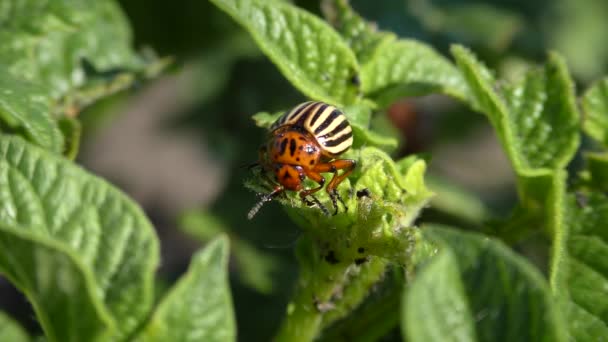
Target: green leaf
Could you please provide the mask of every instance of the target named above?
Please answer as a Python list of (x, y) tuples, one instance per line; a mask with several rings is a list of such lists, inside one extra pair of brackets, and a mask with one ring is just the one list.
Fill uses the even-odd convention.
[(227, 273), (228, 259), (228, 238), (224, 236), (214, 240), (203, 250), (194, 256), (189, 270), (178, 282), (160, 304), (140, 337), (142, 341), (236, 341), (236, 330)]
[(427, 1), (423, 1), (409, 6), (412, 12), (427, 30), (439, 35), (445, 35), (453, 39), (457, 37), (464, 45), (472, 45), (480, 49), (491, 50), (495, 53), (504, 53), (503, 51), (511, 47), (513, 41), (524, 27), (524, 19), (521, 14), (494, 3), (442, 3)]
[(475, 58), (473, 54), (464, 47), (454, 46), (452, 51), (472, 93), (472, 106), (487, 115), (498, 134), (500, 140), (518, 175), (530, 175), (541, 169), (551, 169), (564, 168), (573, 157), (579, 144), (579, 115), (576, 106), (574, 88), (563, 59), (556, 54), (550, 54), (547, 65), (538, 69), (530, 71), (519, 84), (508, 85), (504, 91), (500, 91), (500, 87), (488, 69)]
[(583, 154), (585, 162), (585, 170), (579, 173), (580, 178), (579, 185), (594, 191), (608, 191), (608, 153), (604, 152), (587, 152)]
[(383, 41), (376, 49), (374, 54), (370, 61), (362, 66), (361, 81), (363, 92), (374, 99), (382, 106), (387, 105), (399, 97), (410, 96), (419, 96), (436, 92), (447, 94), (461, 100), (465, 100), (469, 97), (467, 86), (457, 68), (446, 58), (442, 56), (429, 46), (414, 40), (401, 39), (396, 41), (390, 40)]
[(593, 85), (586, 91), (582, 98), (582, 106), (584, 113), (583, 130), (587, 135), (605, 146), (608, 146), (608, 76)]
[(273, 61), (289, 81), (309, 98), (324, 101), (339, 106), (356, 102), (359, 96), (359, 86), (353, 80), (360, 71), (354, 54), (343, 40), (332, 28), (319, 18), (286, 2), (262, 0), (210, 0), (216, 5), (231, 16), (240, 24), (247, 29), (263, 52)]
[(365, 64), (371, 57), (379, 45), (384, 41), (394, 41), (396, 38), (395, 34), (377, 30), (376, 25), (369, 23), (356, 12), (349, 4), (347, 0), (333, 0), (322, 3), (322, 9), (326, 18), (342, 36), (343, 38), (354, 52), (358, 60), (361, 64)]
[(404, 295), (402, 329), (410, 341), (427, 341), (431, 340), (454, 341), (566, 341), (564, 326), (546, 282), (538, 270), (499, 241), (478, 234), (468, 233), (437, 226), (433, 227), (428, 226), (423, 228), (423, 234), (439, 244), (440, 252), (420, 272)]
[(514, 138), (510, 143), (517, 147), (523, 166), (531, 169), (546, 168), (556, 169), (565, 168), (575, 154), (579, 144), (579, 124), (580, 116), (577, 108), (573, 82), (568, 73), (567, 67), (563, 58), (556, 54), (550, 54), (548, 62), (544, 67), (529, 71), (523, 80), (518, 84), (507, 86), (504, 93), (510, 113), (508, 117), (513, 128)]
[(0, 341), (23, 342), (31, 341), (29, 337), (22, 327), (15, 321), (5, 313), (0, 311)]
[[(46, 333), (60, 340), (90, 340), (73, 331), (86, 322), (75, 325), (69, 315), (79, 311), (88, 312), (97, 313), (97, 325), (118, 322), (118, 337), (126, 337), (140, 325), (150, 310), (153, 298), (153, 274), (158, 262), (158, 241), (150, 224), (138, 207), (123, 194), (105, 182), (89, 174), (65, 160), (41, 150), (16, 137), (0, 136), (0, 221), (6, 228), (2, 234), (5, 240), (0, 265), (19, 289), (33, 302), (39, 316), (53, 318), (52, 324), (43, 325)], [(71, 287), (63, 289), (61, 281), (53, 283), (53, 277), (63, 277), (62, 273), (55, 273), (65, 265), (69, 266), (68, 280), (72, 279), (81, 288)], [(62, 307), (73, 307), (78, 306), (78, 311), (58, 311)], [(52, 285), (60, 287), (55, 291), (48, 289)], [(18, 260), (24, 260), (24, 264), (14, 263)], [(55, 298), (54, 293), (66, 295)], [(37, 281), (42, 281), (42, 287), (37, 286)]]
[(491, 211), (483, 201), (478, 197), (444, 178), (427, 176), (428, 187), (437, 194), (432, 200), (431, 205), (434, 209), (450, 215), (456, 218), (464, 220), (470, 224), (479, 224), (487, 220), (491, 217)]
[(409, 341), (475, 341), (475, 326), (469, 306), (463, 282), (454, 254), (447, 248), (434, 257), (431, 263), (425, 266), (422, 271), (418, 274), (403, 297), (402, 312), (402, 331)]
[(131, 33), (125, 16), (115, 0), (101, 0), (92, 2), (84, 0), (57, 0), (41, 2), (37, 0), (20, 0), (0, 7), (0, 22), (3, 29), (0, 32), (0, 65), (14, 76), (46, 86), (52, 99), (58, 99), (86, 83), (86, 71), (82, 61), (86, 61), (99, 70), (140, 66), (141, 61), (133, 51), (131, 45)]
[(373, 109), (375, 108), (375, 104), (367, 99), (363, 99), (362, 101), (356, 104), (345, 106), (342, 110), (352, 127), (353, 126), (358, 126), (365, 129), (369, 129), (370, 124), (372, 116)]
[(348, 119), (352, 129), (354, 138), (353, 144), (353, 148), (360, 148), (367, 146), (377, 147), (387, 152), (392, 152), (397, 148), (398, 142), (396, 138), (378, 133), (370, 128), (374, 104), (370, 101), (366, 99), (357, 104), (348, 106), (343, 109), (343, 111)]
[(56, 122), (51, 117), (51, 101), (47, 94), (47, 89), (18, 79), (2, 70), (2, 65), (0, 62), (0, 118), (3, 124), (2, 131), (8, 131), (22, 134), (29, 141), (54, 152), (61, 153), (63, 149), (63, 137)]
[(54, 112), (65, 117), (74, 118), (83, 110), (101, 99), (108, 97), (134, 87), (148, 79), (156, 77), (172, 63), (172, 57), (159, 58), (152, 56), (146, 60), (146, 64), (139, 67), (124, 67), (101, 71), (90, 65), (83, 67), (86, 71), (86, 81), (76, 89), (72, 90), (61, 99), (54, 108)]
[(272, 125), (284, 112), (277, 112), (273, 113), (265, 112), (260, 112), (253, 115), (252, 118), (257, 126), (262, 128), (269, 129)]
[(552, 278), (556, 279), (556, 292), (563, 301), (563, 308), (567, 320), (570, 333), (570, 339), (574, 341), (584, 341), (601, 340), (608, 335), (608, 300), (604, 294), (608, 285), (608, 232), (605, 227), (608, 220), (608, 198), (603, 194), (592, 192), (567, 196), (563, 209), (565, 213), (565, 226), (568, 231), (561, 257), (563, 261), (558, 267), (553, 268)]
[(398, 40), (394, 33), (377, 30), (376, 25), (368, 22), (352, 9), (346, 0), (332, 0), (330, 4), (323, 7), (325, 15), (332, 24), (338, 30), (354, 52), (362, 66), (360, 79), (363, 92), (384, 107), (391, 103), (397, 98), (407, 96), (419, 96), (434, 92), (442, 92), (462, 100), (466, 98), (468, 90), (464, 81), (458, 71), (450, 62), (427, 45), (413, 40)]
[(398, 142), (395, 138), (379, 134), (375, 132), (356, 124), (351, 125), (353, 132), (354, 139), (353, 144), (353, 148), (360, 148), (366, 146), (377, 147), (387, 152), (391, 152), (395, 150), (398, 146)]
[(486, 115), (493, 126), (502, 145), (514, 168), (517, 178), (520, 202), (515, 213), (498, 234), (509, 241), (515, 241), (523, 236), (533, 228), (541, 228), (552, 235), (555, 244), (562, 239), (558, 204), (559, 205), (565, 186), (566, 173), (564, 169), (573, 157), (579, 145), (579, 114), (577, 109), (573, 84), (563, 59), (556, 54), (550, 54), (548, 63), (542, 67), (529, 71), (520, 82), (501, 86), (494, 78), (490, 71), (466, 48), (454, 45), (452, 52), (471, 89), (471, 106)]
[(40, 237), (34, 231), (34, 225), (27, 227), (14, 224), (10, 226), (2, 222), (0, 226), (0, 271), (18, 288), (23, 291), (32, 305), (46, 337), (50, 341), (103, 341), (116, 333), (116, 325), (105, 308), (101, 304), (103, 293), (95, 292), (98, 288), (90, 271), (71, 250), (51, 239)]
[[(53, 115), (75, 115), (84, 107), (101, 98), (133, 85), (138, 76), (149, 77), (154, 68), (158, 69), (158, 61), (145, 62), (132, 50), (130, 27), (118, 4), (113, 0), (103, 0), (91, 2), (83, 0), (56, 0), (52, 1), (20, 0), (5, 3), (0, 9), (0, 91), (0, 117), (7, 128), (2, 130), (21, 134), (32, 142), (55, 152), (64, 152), (63, 139)], [(75, 151), (72, 137), (68, 137), (68, 145), (65, 151), (71, 157)]]

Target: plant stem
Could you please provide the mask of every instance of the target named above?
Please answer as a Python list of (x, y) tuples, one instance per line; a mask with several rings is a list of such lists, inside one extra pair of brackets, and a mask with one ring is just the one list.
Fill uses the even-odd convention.
[(332, 300), (341, 296), (348, 270), (352, 263), (346, 259), (340, 261), (329, 258), (319, 248), (315, 242), (306, 236), (302, 236), (298, 241), (296, 253), (300, 267), (300, 273), (294, 295), (287, 306), (287, 314), (275, 339), (280, 342), (312, 341), (319, 333), (322, 327), (324, 313), (333, 307)]
[(323, 331), (320, 341), (328, 342), (333, 341), (376, 341), (398, 326), (400, 316), (401, 296), (402, 296), (405, 277), (403, 270), (395, 271), (393, 268), (393, 272), (388, 271), (387, 278), (382, 283), (379, 289), (376, 289), (365, 302), (345, 318), (332, 325), (327, 329)]
[(296, 293), (292, 300), (288, 305), (287, 314), (285, 319), (277, 335), (275, 340), (279, 342), (287, 342), (312, 341), (320, 332), (324, 311), (332, 305), (331, 299), (341, 291), (347, 270), (350, 265), (344, 262), (333, 265), (324, 262), (316, 263), (317, 267), (314, 273), (309, 269), (304, 270), (296, 289)]

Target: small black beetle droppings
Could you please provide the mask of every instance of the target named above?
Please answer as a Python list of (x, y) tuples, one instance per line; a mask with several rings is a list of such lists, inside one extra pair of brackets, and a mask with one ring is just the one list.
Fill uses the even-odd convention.
[(362, 257), (364, 258), (357, 258), (354, 260), (355, 264), (359, 266), (360, 265), (368, 261), (368, 258), (366, 257)]
[(356, 193), (357, 197), (359, 198), (366, 197), (370, 197), (371, 195), (371, 193), (368, 188), (363, 188), (365, 189), (358, 190)]
[(335, 254), (336, 253), (332, 250), (331, 249), (325, 257), (325, 261), (331, 264), (335, 264), (339, 263), (339, 261), (336, 257)]

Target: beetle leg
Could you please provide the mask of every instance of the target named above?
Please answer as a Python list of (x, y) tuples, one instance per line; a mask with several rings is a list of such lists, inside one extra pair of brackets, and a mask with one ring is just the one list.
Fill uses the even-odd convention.
[[(322, 163), (318, 164), (314, 167), (314, 171), (319, 172), (332, 172), (333, 176), (331, 180), (326, 189), (332, 200), (335, 209), (334, 216), (338, 211), (337, 201), (339, 200), (345, 208), (345, 211), (348, 211), (348, 208), (343, 200), (337, 191), (337, 187), (344, 179), (350, 175), (356, 166), (356, 161), (348, 159), (338, 159), (326, 163)], [(345, 170), (342, 174), (338, 175), (338, 170)]]
[[(322, 210), (325, 215), (329, 216), (329, 212), (325, 206), (321, 204), (321, 203), (313, 194), (318, 191), (322, 189), (325, 183), (325, 179), (320, 173), (303, 170), (305, 176), (318, 183), (320, 187), (304, 190), (299, 193), (300, 198), (309, 206), (315, 204)], [(312, 202), (306, 198), (309, 196), (313, 199)]]
[(346, 212), (348, 211), (348, 207), (343, 200), (337, 189), (333, 188), (335, 189), (328, 190), (328, 192), (332, 201), (333, 207), (334, 205), (335, 210), (333, 215), (336, 215), (338, 212), (338, 208), (337, 201), (339, 201), (343, 206)]
[(265, 203), (270, 201), (275, 197), (284, 191), (284, 190), (283, 186), (279, 185), (274, 188), (272, 192), (269, 193), (262, 196), (261, 198), (248, 213), (247, 217), (250, 220), (255, 216), (260, 209)]
[(303, 198), (303, 200), (306, 204), (310, 206), (315, 205), (322, 211), (324, 215), (329, 216), (330, 216), (330, 214), (328, 210), (314, 195), (310, 195), (310, 196), (312, 199), (312, 201), (309, 200), (305, 198)]

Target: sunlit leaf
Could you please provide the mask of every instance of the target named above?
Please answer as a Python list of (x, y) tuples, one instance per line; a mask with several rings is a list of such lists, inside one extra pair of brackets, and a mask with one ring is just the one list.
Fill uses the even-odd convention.
[(431, 340), (454, 341), (566, 341), (566, 336), (564, 326), (556, 304), (547, 284), (538, 270), (522, 257), (517, 255), (499, 241), (478, 234), (461, 232), (454, 229), (426, 226), (423, 234), (433, 240), (439, 245), (439, 252), (421, 271), (404, 295), (402, 328), (409, 341), (427, 341)]
[[(6, 274), (33, 303), (41, 319), (45, 332), (59, 341), (77, 341), (88, 340), (116, 322), (117, 334), (121, 337), (128, 336), (145, 319), (152, 304), (153, 273), (158, 261), (158, 242), (150, 224), (138, 207), (123, 194), (105, 182), (89, 174), (66, 160), (43, 151), (16, 137), (0, 136), (0, 220), (5, 228), (2, 232), (3, 245), (0, 265)], [(65, 274), (57, 271), (65, 269)]]
[(159, 305), (140, 338), (141, 341), (236, 341), (236, 330), (227, 272), (228, 260), (228, 239), (224, 236), (213, 241), (205, 249), (193, 256), (190, 268), (186, 274), (181, 278)]
[(568, 324), (571, 341), (581, 341), (602, 340), (608, 333), (608, 301), (604, 295), (608, 280), (608, 231), (605, 226), (608, 221), (608, 200), (604, 194), (592, 192), (568, 196), (563, 207), (567, 234), (564, 240), (563, 250), (560, 254), (561, 262), (553, 270), (552, 278), (556, 279), (555, 284), (555, 290), (562, 300), (562, 308)]
[(231, 16), (240, 24), (247, 29), (259, 46), (276, 65), (291, 83), (311, 99), (324, 101), (339, 106), (356, 102), (359, 95), (359, 88), (356, 82), (352, 82), (360, 70), (353, 52), (337, 33), (327, 24), (317, 17), (286, 2), (271, 0), (212, 0), (212, 2)]

